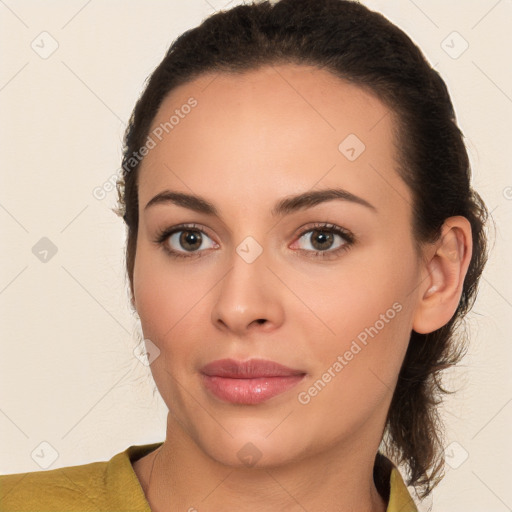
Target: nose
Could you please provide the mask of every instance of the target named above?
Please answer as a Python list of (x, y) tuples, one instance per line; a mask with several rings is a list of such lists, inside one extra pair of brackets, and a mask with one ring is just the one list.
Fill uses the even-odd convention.
[(275, 274), (267, 265), (268, 259), (265, 250), (254, 261), (246, 260), (235, 251), (230, 261), (231, 266), (218, 286), (212, 311), (212, 321), (217, 329), (229, 331), (238, 337), (246, 336), (256, 330), (261, 330), (269, 332), (279, 327), (282, 323), (284, 315), (283, 304), (284, 287)]

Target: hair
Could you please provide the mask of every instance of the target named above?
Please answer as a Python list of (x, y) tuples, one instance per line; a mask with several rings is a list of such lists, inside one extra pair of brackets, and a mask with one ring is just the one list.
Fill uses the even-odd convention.
[[(144, 91), (136, 103), (125, 132), (121, 176), (117, 184), (119, 208), (114, 211), (124, 218), (127, 228), (126, 263), (133, 305), (133, 273), (137, 241), (138, 220), (138, 191), (137, 178), (140, 162), (132, 157), (145, 143), (151, 125), (165, 97), (175, 88), (207, 73), (239, 73), (281, 63), (316, 66), (373, 94), (387, 106), (393, 119), (397, 172), (412, 191), (413, 235), (416, 246), (439, 240), (442, 225), (448, 217), (461, 215), (469, 220), (472, 231), (472, 255), (458, 306), (450, 322), (429, 334), (412, 333), (387, 416), (381, 447), (396, 464), (405, 465), (408, 474), (407, 485), (414, 486), (421, 498), (425, 498), (444, 476), (443, 426), (438, 411), (444, 393), (451, 393), (442, 386), (440, 372), (458, 363), (466, 353), (466, 336), (455, 336), (459, 324), (475, 302), (479, 279), (487, 260), (487, 240), (484, 228), (489, 214), (483, 200), (470, 186), (471, 173), (469, 159), (445, 83), (408, 36), (383, 16), (354, 1), (338, 0), (281, 0), (239, 5), (226, 11), (220, 11), (202, 21), (200, 25), (185, 32), (173, 41), (164, 58), (147, 80)], [(384, 464), (382, 454), (377, 452), (376, 465)]]

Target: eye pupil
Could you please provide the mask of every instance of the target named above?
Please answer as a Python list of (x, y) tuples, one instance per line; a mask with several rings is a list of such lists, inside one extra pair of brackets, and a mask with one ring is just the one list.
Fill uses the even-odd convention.
[(180, 243), (183, 248), (187, 250), (192, 250), (196, 249), (201, 246), (202, 237), (198, 231), (182, 231), (180, 238)]
[[(318, 231), (313, 231), (312, 237), (313, 243), (313, 245), (317, 245), (314, 243), (318, 238), (320, 241), (320, 247), (317, 249), (326, 249), (325, 245), (330, 246), (328, 245), (332, 244), (333, 238), (333, 234), (331, 233), (327, 233), (323, 231), (320, 231), (316, 230)], [(313, 234), (318, 233), (317, 237)]]

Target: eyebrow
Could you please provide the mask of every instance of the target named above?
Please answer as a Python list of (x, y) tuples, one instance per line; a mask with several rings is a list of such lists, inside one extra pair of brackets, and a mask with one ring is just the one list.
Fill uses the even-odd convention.
[[(313, 207), (324, 202), (335, 200), (342, 200), (365, 206), (377, 213), (377, 208), (364, 199), (344, 189), (332, 188), (322, 190), (310, 191), (298, 195), (285, 197), (276, 203), (270, 212), (273, 217), (280, 216), (284, 216), (292, 213), (298, 211)], [(145, 210), (158, 204), (172, 204), (204, 214), (214, 216), (219, 216), (219, 211), (212, 203), (199, 196), (175, 191), (165, 190), (153, 197), (146, 205), (144, 209)]]

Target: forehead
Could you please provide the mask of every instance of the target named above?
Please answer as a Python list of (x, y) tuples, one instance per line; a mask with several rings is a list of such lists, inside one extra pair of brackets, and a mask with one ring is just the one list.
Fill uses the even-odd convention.
[[(239, 74), (209, 73), (176, 88), (165, 98), (150, 128), (150, 134), (159, 133), (161, 140), (153, 135), (156, 145), (145, 157), (140, 168), (139, 187), (140, 204), (144, 206), (155, 194), (167, 188), (203, 196), (221, 204), (234, 197), (253, 199), (258, 196), (262, 207), (269, 207), (277, 197), (303, 192), (317, 185), (342, 187), (385, 209), (396, 205), (397, 197), (410, 203), (409, 190), (397, 174), (393, 113), (376, 96), (360, 87), (313, 66), (283, 64), (265, 67)], [(214, 183), (223, 183), (222, 188), (211, 188)], [(195, 103), (194, 108), (184, 107)]]

